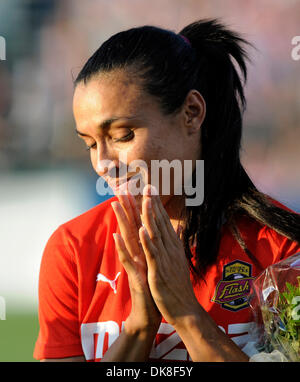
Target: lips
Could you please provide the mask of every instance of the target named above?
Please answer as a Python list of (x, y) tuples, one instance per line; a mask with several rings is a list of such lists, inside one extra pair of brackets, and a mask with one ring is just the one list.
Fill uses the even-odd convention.
[(106, 180), (106, 181), (111, 189), (112, 189), (114, 193), (118, 193), (122, 190), (126, 190), (124, 189), (128, 188), (128, 184), (131, 179), (134, 178), (136, 179), (139, 175), (139, 173), (135, 173), (125, 178), (112, 181), (111, 179), (110, 181)]

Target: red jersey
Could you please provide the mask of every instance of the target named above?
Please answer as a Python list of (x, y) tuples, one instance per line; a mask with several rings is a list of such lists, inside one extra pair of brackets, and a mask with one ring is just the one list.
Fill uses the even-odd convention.
[[(34, 359), (60, 358), (84, 355), (87, 361), (99, 361), (112, 343), (116, 340), (123, 328), (124, 323), (130, 312), (131, 304), (127, 275), (119, 261), (113, 238), (113, 232), (120, 232), (115, 215), (110, 203), (118, 198), (113, 197), (72, 220), (60, 226), (49, 239), (42, 257), (39, 280), (39, 315), (40, 329), (34, 352)], [(242, 249), (225, 224), (222, 228), (222, 236), (217, 261), (209, 268), (204, 281), (200, 281), (194, 288), (195, 294), (199, 302), (224, 332), (246, 353), (253, 317), (247, 298), (253, 279), (261, 272)], [(285, 237), (249, 218), (245, 217), (238, 220), (237, 225), (248, 248), (256, 257), (264, 268), (300, 251), (299, 243), (292, 242)], [(187, 350), (173, 327), (163, 319), (152, 348), (150, 359), (171, 360), (190, 360)]]

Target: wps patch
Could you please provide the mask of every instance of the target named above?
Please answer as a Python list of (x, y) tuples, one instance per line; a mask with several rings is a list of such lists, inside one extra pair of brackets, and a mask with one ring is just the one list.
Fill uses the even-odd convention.
[(252, 277), (252, 265), (239, 260), (237, 260), (232, 262), (225, 265), (223, 269), (223, 278), (218, 283), (216, 287), (215, 294), (212, 300), (214, 302), (221, 304), (222, 308), (232, 311), (237, 311), (244, 308), (248, 307), (248, 303), (247, 296), (251, 289), (252, 284), (254, 277)]

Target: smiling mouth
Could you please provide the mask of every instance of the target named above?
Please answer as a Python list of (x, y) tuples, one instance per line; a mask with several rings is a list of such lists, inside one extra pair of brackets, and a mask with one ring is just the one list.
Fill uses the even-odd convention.
[(132, 179), (136, 179), (140, 178), (140, 173), (138, 172), (126, 177), (126, 178), (110, 181), (106, 181), (111, 189), (115, 192), (120, 190), (124, 188), (126, 188), (126, 186), (129, 182)]

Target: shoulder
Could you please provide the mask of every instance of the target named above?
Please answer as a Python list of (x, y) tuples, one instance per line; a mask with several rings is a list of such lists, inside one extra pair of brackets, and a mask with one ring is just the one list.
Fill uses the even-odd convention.
[(82, 231), (83, 230), (88, 230), (92, 228), (95, 224), (98, 225), (99, 223), (107, 225), (111, 222), (111, 218), (115, 215), (111, 206), (112, 201), (118, 200), (115, 196), (97, 205), (89, 210), (70, 220), (62, 225), (62, 228), (74, 231), (78, 230)]
[(117, 221), (111, 205), (112, 200), (113, 201), (118, 199), (114, 196), (74, 218), (60, 225), (53, 233), (47, 242), (46, 249), (53, 246), (57, 247), (62, 246), (70, 249), (74, 252), (76, 252), (78, 248), (95, 245), (99, 247), (99, 245), (104, 244), (106, 235), (110, 232), (116, 232), (117, 226)]
[[(291, 255), (300, 250), (300, 244), (289, 239), (289, 238), (278, 232), (273, 228), (263, 224), (252, 218), (245, 216), (238, 219), (237, 224), (243, 239), (251, 252), (256, 254), (265, 264), (267, 266)], [(295, 212), (282, 203), (270, 197), (268, 197), (274, 206), (289, 212), (295, 213)]]
[[(248, 216), (245, 216), (238, 219), (238, 223), (239, 227), (244, 234), (245, 235), (250, 237), (254, 236), (258, 236), (258, 240), (260, 238), (267, 237), (271, 240), (277, 241), (278, 245), (279, 245), (281, 241), (286, 237), (280, 234), (274, 229), (267, 225), (263, 224), (255, 219)], [(274, 206), (279, 208), (288, 212), (294, 213), (296, 212), (289, 208), (284, 204), (268, 196), (268, 198)]]
[(110, 226), (116, 224), (116, 220), (115, 215), (111, 206), (112, 201), (118, 200), (116, 197), (112, 197), (87, 211), (72, 219), (66, 222), (58, 227), (58, 231), (66, 232), (78, 238), (82, 237), (86, 237), (86, 235), (93, 234), (101, 233)]
[(273, 204), (277, 207), (278, 207), (289, 212), (296, 213), (296, 212), (289, 208), (284, 204), (273, 198), (269, 196), (267, 196), (268, 198), (271, 202)]

